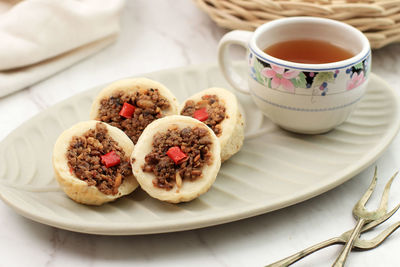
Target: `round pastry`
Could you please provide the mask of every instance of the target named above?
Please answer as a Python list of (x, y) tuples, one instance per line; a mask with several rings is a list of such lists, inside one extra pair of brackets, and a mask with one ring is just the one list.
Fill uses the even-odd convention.
[(138, 184), (132, 173), (129, 160), (134, 147), (132, 141), (120, 130), (105, 123), (92, 120), (76, 124), (62, 133), (56, 141), (53, 152), (53, 166), (56, 178), (58, 182), (66, 194), (72, 199), (79, 203), (93, 205), (100, 205), (104, 203), (112, 201), (122, 196), (130, 193), (138, 187)]
[(243, 144), (244, 136), (244, 118), (240, 112), (238, 102), (236, 96), (227, 90), (222, 88), (213, 87), (202, 91), (190, 97), (181, 105), (180, 114), (185, 116), (189, 116), (201, 121), (212, 129), (220, 141), (221, 145), (221, 160), (225, 161), (237, 152), (238, 152)]
[(163, 85), (155, 81), (145, 78), (136, 78), (132, 79), (125, 79), (112, 83), (101, 91), (92, 104), (90, 115), (90, 119), (98, 120), (105, 122), (122, 130), (129, 136), (135, 145), (140, 135), (147, 125), (155, 120), (168, 115), (174, 115), (178, 114), (178, 103), (174, 95)]
[(160, 200), (175, 203), (189, 201), (199, 196), (207, 191), (214, 182), (221, 164), (220, 157), (220, 144), (213, 131), (204, 124), (192, 118), (183, 116), (176, 115), (166, 117), (155, 121), (146, 128), (137, 143), (131, 157), (132, 169), (134, 174), (142, 188), (151, 196)]

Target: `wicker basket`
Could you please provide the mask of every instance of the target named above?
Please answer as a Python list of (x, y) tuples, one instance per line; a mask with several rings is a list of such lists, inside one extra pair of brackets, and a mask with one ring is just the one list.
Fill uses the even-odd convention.
[(400, 42), (400, 0), (301, 0), (195, 0), (198, 6), (207, 13), (219, 26), (230, 29), (234, 29), (253, 30), (260, 25), (268, 21), (283, 17), (300, 16), (312, 16), (328, 18), (338, 20), (351, 25), (359, 29), (367, 36), (370, 41), (372, 48), (380, 48), (391, 43)]

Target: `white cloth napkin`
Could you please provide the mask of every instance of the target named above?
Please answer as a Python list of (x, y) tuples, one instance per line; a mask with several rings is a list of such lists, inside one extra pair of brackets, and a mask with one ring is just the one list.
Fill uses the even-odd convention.
[(63, 69), (104, 48), (115, 40), (119, 31), (119, 17), (125, 0), (0, 0), (0, 97), (24, 88), (41, 80)]

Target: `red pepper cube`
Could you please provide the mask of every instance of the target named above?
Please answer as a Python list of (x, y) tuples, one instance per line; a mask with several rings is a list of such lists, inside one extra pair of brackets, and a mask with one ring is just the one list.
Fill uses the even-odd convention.
[(208, 114), (206, 108), (202, 108), (200, 109), (195, 111), (193, 115), (193, 119), (194, 118), (198, 120), (203, 122), (203, 121), (207, 120), (209, 115)]
[(169, 148), (169, 149), (166, 154), (170, 158), (177, 164), (181, 163), (187, 156), (185, 153), (183, 153), (181, 149), (177, 146)]
[(108, 168), (118, 165), (120, 162), (120, 158), (116, 153), (115, 151), (112, 151), (104, 155), (100, 156), (102, 164), (106, 166)]
[(130, 104), (125, 102), (119, 113), (119, 115), (124, 117), (127, 118), (132, 118), (132, 116), (135, 110), (135, 106), (134, 106)]

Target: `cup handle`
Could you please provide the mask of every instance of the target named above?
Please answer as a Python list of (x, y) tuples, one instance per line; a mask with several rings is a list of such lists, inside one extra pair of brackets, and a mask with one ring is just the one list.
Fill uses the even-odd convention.
[(234, 30), (225, 34), (219, 43), (218, 50), (218, 58), (219, 66), (225, 78), (233, 88), (241, 92), (246, 94), (250, 94), (249, 86), (246, 80), (233, 69), (232, 64), (232, 60), (229, 60), (229, 47), (234, 44), (242, 46), (248, 50), (248, 44), (254, 32), (239, 30)]

